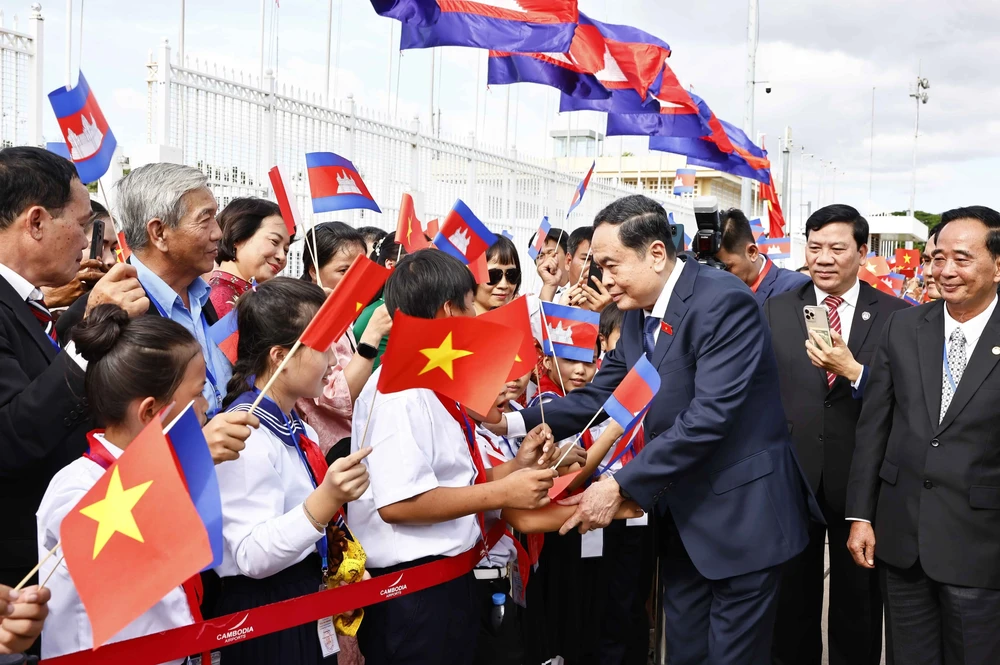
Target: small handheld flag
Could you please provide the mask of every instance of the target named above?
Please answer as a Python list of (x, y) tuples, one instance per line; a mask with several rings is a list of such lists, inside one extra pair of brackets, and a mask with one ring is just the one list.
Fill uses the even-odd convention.
[(529, 373), (535, 368), (537, 356), (527, 302), (527, 296), (520, 296), (511, 302), (498, 308), (479, 315), (480, 319), (505, 326), (522, 333), (523, 338), (507, 380), (513, 380), (521, 377)]
[(296, 230), (301, 224), (299, 212), (290, 185), (291, 181), (288, 176), (286, 170), (281, 166), (274, 166), (267, 172), (284, 222), (290, 237), (294, 237)]
[(902, 291), (905, 284), (905, 275), (893, 272), (879, 278), (881, 282), (891, 289), (892, 293), (898, 296)]
[(324, 352), (345, 333), (348, 327), (380, 290), (390, 274), (389, 270), (373, 262), (362, 254), (359, 254), (324, 303), (300, 337), (300, 343), (315, 350)]
[(395, 242), (401, 244), (407, 253), (412, 253), (428, 247), (429, 243), (425, 235), (420, 221), (416, 218), (412, 196), (408, 193), (404, 193), (401, 200), (395, 238)]
[(315, 152), (305, 154), (314, 213), (328, 212), (349, 209), (366, 209), (381, 212), (351, 161), (331, 152)]
[(596, 165), (596, 160), (595, 160), (583, 179), (577, 187), (567, 212), (567, 218), (580, 204), (586, 191)]
[(661, 381), (658, 372), (643, 354), (605, 403), (602, 409), (627, 431), (631, 429), (647, 412), (653, 398), (659, 389)]
[(552, 227), (547, 216), (545, 216), (536, 232), (533, 244), (528, 250), (528, 255), (535, 261), (544, 247), (547, 235)]
[(441, 226), (440, 231), (434, 239), (434, 245), (439, 249), (453, 256), (468, 265), (472, 263), (491, 246), (498, 240), (476, 216), (463, 201), (457, 200), (454, 206)]
[(63, 157), (68, 160), (72, 161), (69, 149), (65, 142), (46, 142), (46, 148), (47, 150)]
[(239, 340), (237, 311), (235, 307), (209, 328), (209, 335), (211, 339), (219, 348), (231, 363), (235, 365), (237, 357), (238, 339)]
[(866, 261), (864, 267), (872, 274), (877, 277), (881, 277), (889, 274), (891, 270), (885, 257), (877, 256), (870, 256)]
[(574, 307), (543, 301), (541, 305), (545, 324), (542, 331), (543, 341), (543, 351), (546, 355), (589, 363), (594, 361), (600, 318), (598, 313)]
[(675, 178), (673, 190), (674, 196), (680, 196), (686, 194), (693, 193), (696, 177), (696, 169), (677, 169), (675, 173)]
[(790, 258), (790, 239), (785, 237), (773, 238), (761, 239), (758, 243), (758, 247), (771, 259), (779, 259)]
[(897, 270), (901, 273), (913, 276), (921, 262), (920, 250), (914, 249), (897, 248), (895, 254), (895, 265)]
[(396, 312), (377, 386), (379, 391), (387, 393), (416, 388), (434, 390), (481, 414), (488, 412), (506, 382), (522, 341), (519, 333), (510, 328), (475, 317), (453, 317), (427, 320)]
[(80, 180), (86, 184), (95, 182), (106, 173), (111, 163), (117, 142), (81, 70), (77, 84), (74, 88), (59, 87), (48, 95), (64, 138), (69, 148), (70, 158), (76, 166)]

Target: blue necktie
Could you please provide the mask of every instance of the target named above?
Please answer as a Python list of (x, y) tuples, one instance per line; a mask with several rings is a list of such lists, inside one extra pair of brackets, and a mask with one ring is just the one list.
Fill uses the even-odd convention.
[(643, 344), (646, 356), (651, 360), (655, 346), (655, 341), (654, 334), (661, 320), (660, 318), (650, 316), (646, 316), (644, 322)]

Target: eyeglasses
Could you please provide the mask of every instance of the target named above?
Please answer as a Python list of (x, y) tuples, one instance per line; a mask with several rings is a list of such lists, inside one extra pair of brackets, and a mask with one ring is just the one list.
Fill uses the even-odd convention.
[(496, 285), (505, 277), (507, 282), (512, 285), (519, 284), (521, 279), (521, 273), (519, 269), (515, 268), (510, 268), (505, 270), (497, 268), (488, 270), (488, 280), (487, 285), (492, 286)]

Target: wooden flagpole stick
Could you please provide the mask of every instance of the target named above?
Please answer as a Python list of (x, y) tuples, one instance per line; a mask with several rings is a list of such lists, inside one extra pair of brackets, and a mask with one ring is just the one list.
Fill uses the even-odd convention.
[[(542, 424), (545, 424), (544, 405), (543, 400), (539, 396), (539, 405)], [(537, 366), (537, 361), (534, 370), (537, 385), (539, 386), (539, 395), (541, 394), (540, 383), (540, 377)]]
[[(104, 202), (105, 208), (107, 209), (109, 218), (115, 231), (116, 236), (123, 231), (119, 227), (114, 218), (109, 201), (102, 183), (102, 179), (98, 179), (98, 189)], [(124, 248), (120, 247), (117, 254), (118, 262), (123, 263), (125, 262)]]
[(311, 247), (310, 246), (313, 261), (313, 265), (317, 284), (322, 288), (323, 288), (320, 272), (320, 266), (318, 260), (318, 252), (316, 244), (316, 225), (314, 220), (310, 217), (310, 227), (307, 233), (311, 234), (312, 238)]
[(399, 243), (396, 262), (397, 266), (401, 259), (401, 255), (402, 247), (403, 249), (402, 243)]
[(39, 587), (40, 589), (45, 587), (52, 576), (56, 571), (65, 558), (60, 556), (53, 568)]
[(567, 391), (566, 391), (558, 360), (555, 354), (555, 349), (551, 337), (551, 329), (548, 324), (546, 316), (545, 316), (543, 303), (540, 303), (540, 310), (542, 320), (551, 349), (553, 352), (553, 361), (555, 365), (563, 394), (564, 396)]
[(55, 545), (32, 569), (18, 584), (14, 589), (14, 591), (18, 591), (23, 588), (30, 579), (48, 559), (52, 557), (61, 544), (61, 540), (55, 544)]
[(363, 449), (364, 447), (375, 406), (378, 394), (377, 388), (373, 397), (371, 407), (367, 418), (366, 423), (361, 442), (359, 444), (359, 450)]
[(571, 449), (579, 442), (585, 432), (588, 431), (599, 416), (603, 410), (603, 408), (601, 408), (577, 436), (570, 446), (568, 446), (559, 459), (550, 469), (556, 469), (562, 462), (568, 454)]
[(272, 387), (277, 378), (287, 365), (295, 353), (302, 344), (299, 338), (291, 348), (288, 353), (265, 384), (264, 388), (262, 389), (253, 403), (249, 412), (251, 415), (259, 405), (265, 395)]

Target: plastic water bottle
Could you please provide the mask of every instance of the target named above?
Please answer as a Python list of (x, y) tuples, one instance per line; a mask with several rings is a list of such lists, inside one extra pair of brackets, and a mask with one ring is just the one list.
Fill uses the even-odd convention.
[(494, 593), (492, 596), (491, 625), (492, 632), (497, 636), (500, 632), (501, 626), (504, 618), (506, 594), (502, 593)]

